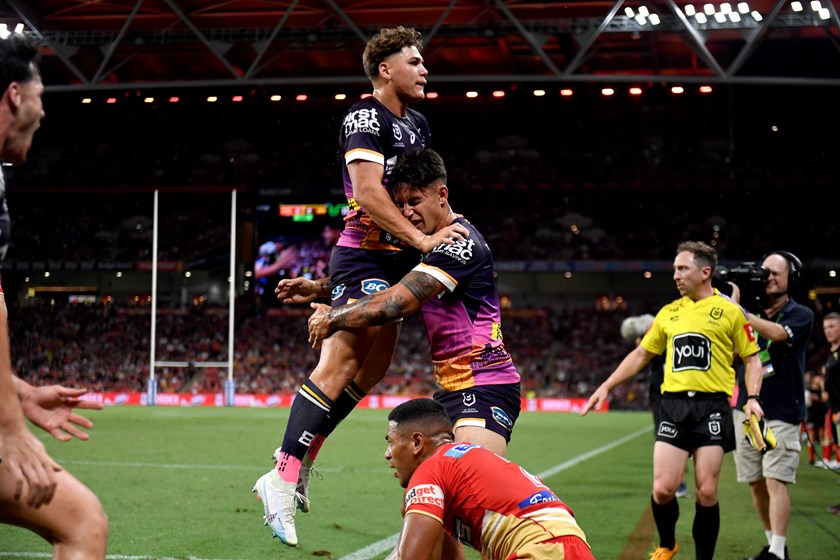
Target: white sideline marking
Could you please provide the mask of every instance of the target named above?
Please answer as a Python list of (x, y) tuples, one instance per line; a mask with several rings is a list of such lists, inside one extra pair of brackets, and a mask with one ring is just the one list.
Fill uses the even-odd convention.
[[(650, 433), (653, 427), (646, 427), (605, 445), (572, 458), (547, 470), (537, 474), (538, 478), (546, 478), (579, 464), (591, 458), (606, 452), (645, 433)], [(392, 550), (396, 545), (399, 537), (399, 533), (397, 533), (338, 559), (341, 560), (370, 560), (381, 553)]]

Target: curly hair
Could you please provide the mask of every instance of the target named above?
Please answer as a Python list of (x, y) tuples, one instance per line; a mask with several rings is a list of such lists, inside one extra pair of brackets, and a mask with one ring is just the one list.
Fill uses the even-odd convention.
[(365, 48), (362, 59), (365, 72), (369, 79), (374, 80), (379, 76), (379, 65), (389, 56), (400, 51), (405, 47), (415, 46), (420, 52), (424, 48), (420, 33), (414, 29), (401, 26), (391, 28), (384, 28), (370, 39)]

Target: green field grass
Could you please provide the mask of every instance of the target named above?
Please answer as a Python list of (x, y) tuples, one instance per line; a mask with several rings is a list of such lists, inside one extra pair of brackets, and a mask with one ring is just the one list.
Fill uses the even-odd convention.
[[(63, 443), (44, 438), (51, 454), (96, 492), (110, 517), (110, 558), (291, 559), (318, 557), (359, 560), (384, 558), (387, 539), (399, 532), (401, 491), (383, 457), (386, 411), (358, 410), (345, 421), (325, 446), (317, 462), (324, 477), (311, 486), (312, 512), (298, 515), (299, 548), (283, 546), (262, 523), (262, 507), (250, 491), (254, 481), (270, 467), (270, 455), (282, 436), (289, 409), (222, 409), (218, 408), (114, 407), (90, 415), (96, 423), (90, 442)], [(651, 484), (652, 430), (650, 413), (610, 413), (581, 418), (572, 414), (524, 413), (518, 422), (508, 456), (545, 480), (573, 509), (599, 559), (647, 558), (654, 539), (648, 504)], [(787, 542), (793, 560), (840, 559), (840, 517), (825, 512), (826, 504), (840, 502), (838, 475), (808, 466), (805, 450), (797, 484), (791, 488), (793, 511)], [(722, 522), (717, 558), (739, 559), (756, 552), (766, 543), (745, 485), (736, 483), (731, 456), (725, 458), (720, 494)], [(50, 546), (33, 534), (18, 528), (0, 525), (0, 557), (49, 557)], [(680, 499), (681, 513), (676, 536), (682, 547), (678, 558), (694, 558), (691, 527), (694, 511), (694, 499)]]

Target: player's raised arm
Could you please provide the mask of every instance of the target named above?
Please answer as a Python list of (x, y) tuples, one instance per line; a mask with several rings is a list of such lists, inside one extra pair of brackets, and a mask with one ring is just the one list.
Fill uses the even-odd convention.
[(382, 324), (395, 321), (413, 314), (426, 302), (444, 291), (444, 287), (437, 279), (423, 272), (413, 271), (407, 274), (398, 284), (386, 290), (367, 296), (349, 304), (334, 308), (325, 305), (311, 304), (315, 311), (308, 321), (309, 333), (309, 341), (313, 348), (318, 348), (322, 340), (336, 331)]

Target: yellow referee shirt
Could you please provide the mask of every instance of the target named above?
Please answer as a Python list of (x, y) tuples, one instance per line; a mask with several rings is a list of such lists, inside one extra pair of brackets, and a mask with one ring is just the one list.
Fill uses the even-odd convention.
[(666, 392), (693, 391), (711, 393), (721, 392), (731, 396), (735, 382), (733, 363), (735, 352), (744, 358), (759, 352), (754, 331), (743, 309), (732, 300), (715, 289), (713, 295), (695, 302), (686, 296), (665, 306), (658, 312), (652, 325), (641, 341), (642, 347), (656, 355), (665, 351), (666, 363), (661, 391)]

